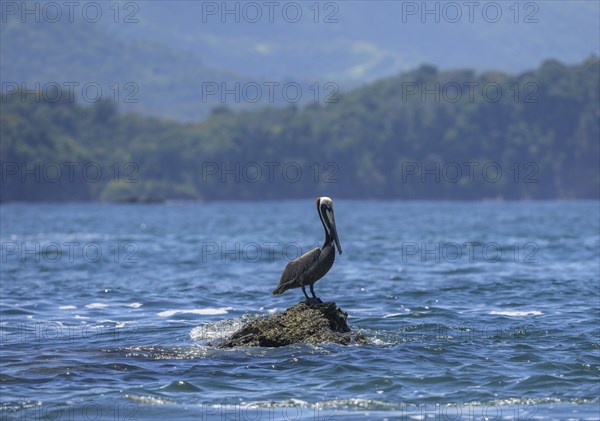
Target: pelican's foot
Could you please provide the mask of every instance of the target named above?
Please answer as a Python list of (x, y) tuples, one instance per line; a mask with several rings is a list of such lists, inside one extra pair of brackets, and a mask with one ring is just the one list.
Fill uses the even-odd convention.
[(306, 304), (310, 306), (310, 305), (314, 304), (318, 304), (322, 303), (322, 300), (316, 297), (312, 298), (307, 298), (305, 301)]

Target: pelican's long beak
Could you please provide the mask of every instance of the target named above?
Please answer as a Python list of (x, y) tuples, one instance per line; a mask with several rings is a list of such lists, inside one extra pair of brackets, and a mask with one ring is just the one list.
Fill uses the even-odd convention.
[(335, 218), (332, 210), (330, 215), (331, 219), (330, 224), (331, 222), (331, 231), (338, 251), (340, 255), (342, 254), (342, 250), (339, 239), (335, 221)]
[(333, 209), (333, 203), (329, 197), (317, 197), (316, 202), (318, 213), (326, 231), (327, 239), (333, 237), (336, 246), (339, 254), (342, 255), (342, 250), (339, 239), (337, 231)]

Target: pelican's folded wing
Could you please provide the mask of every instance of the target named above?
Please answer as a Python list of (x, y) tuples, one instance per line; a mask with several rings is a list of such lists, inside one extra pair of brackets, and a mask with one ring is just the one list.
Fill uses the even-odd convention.
[(288, 263), (283, 273), (282, 273), (278, 287), (272, 294), (279, 294), (288, 289), (302, 286), (298, 282), (300, 277), (308, 271), (317, 261), (321, 253), (321, 248), (316, 248), (295, 259)]

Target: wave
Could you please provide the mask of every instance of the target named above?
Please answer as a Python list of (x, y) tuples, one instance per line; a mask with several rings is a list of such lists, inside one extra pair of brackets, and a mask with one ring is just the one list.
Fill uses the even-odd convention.
[(156, 314), (160, 317), (171, 317), (178, 314), (184, 314), (207, 315), (219, 315), (226, 314), (234, 308), (228, 307), (222, 307), (220, 308), (210, 308), (188, 309), (177, 309), (165, 310)]
[(515, 311), (505, 310), (494, 311), (496, 310), (489, 312), (490, 315), (500, 315), (513, 317), (517, 317), (534, 316), (541, 315), (543, 314), (540, 310), (521, 311), (513, 310)]

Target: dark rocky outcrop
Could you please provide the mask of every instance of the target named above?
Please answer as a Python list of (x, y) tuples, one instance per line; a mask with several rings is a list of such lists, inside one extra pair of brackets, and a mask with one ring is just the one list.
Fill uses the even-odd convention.
[(366, 338), (361, 333), (352, 333), (346, 321), (348, 315), (332, 302), (313, 304), (302, 302), (282, 312), (271, 315), (260, 317), (249, 322), (218, 345), (222, 348), (245, 346), (278, 347), (298, 343), (335, 343), (345, 345), (353, 343), (367, 343)]

